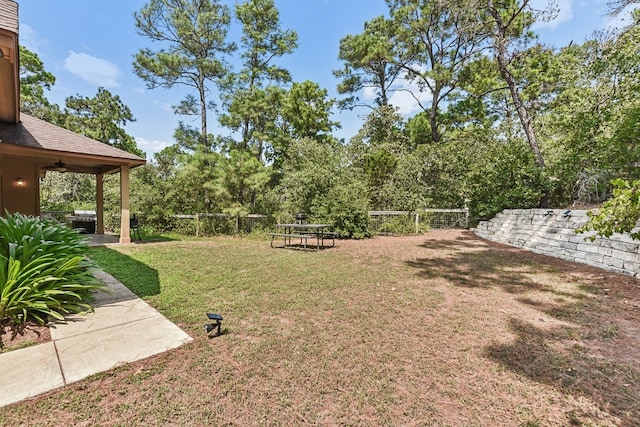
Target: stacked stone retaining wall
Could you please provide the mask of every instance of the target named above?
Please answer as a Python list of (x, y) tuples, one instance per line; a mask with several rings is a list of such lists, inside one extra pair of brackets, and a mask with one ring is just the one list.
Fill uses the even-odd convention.
[(515, 209), (503, 211), (490, 220), (480, 222), (474, 230), (475, 234), (486, 239), (526, 249), (538, 253), (590, 265), (619, 273), (640, 277), (640, 255), (639, 251), (640, 241), (635, 241), (626, 235), (615, 234), (610, 238), (596, 238), (593, 242), (586, 237), (594, 236), (593, 232), (576, 234), (575, 230), (586, 223), (588, 219), (585, 210), (575, 210), (567, 211), (563, 209), (548, 210), (544, 209)]

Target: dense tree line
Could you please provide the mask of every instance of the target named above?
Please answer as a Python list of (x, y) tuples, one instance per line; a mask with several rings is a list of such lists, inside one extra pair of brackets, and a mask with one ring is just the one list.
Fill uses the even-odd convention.
[[(360, 237), (367, 235), (367, 210), (412, 210), (469, 206), (473, 220), (488, 218), (503, 209), (599, 203), (611, 196), (613, 179), (639, 180), (638, 147), (640, 108), (640, 30), (637, 19), (623, 31), (595, 34), (586, 42), (553, 49), (541, 44), (532, 28), (534, 22), (554, 18), (554, 9), (536, 10), (528, 0), (459, 0), (448, 2), (417, 0), (386, 0), (388, 13), (364, 23), (362, 33), (343, 37), (338, 50), (343, 67), (334, 71), (341, 100), (328, 98), (327, 90), (312, 81), (295, 82), (278, 61), (298, 48), (297, 33), (281, 26), (274, 0), (246, 0), (231, 9), (217, 0), (151, 0), (135, 15), (137, 32), (148, 39), (151, 47), (139, 50), (132, 68), (152, 89), (183, 84), (194, 91), (173, 108), (179, 115), (192, 114), (201, 117), (199, 129), (178, 123), (173, 145), (154, 155), (148, 165), (135, 169), (132, 178), (132, 205), (145, 224), (160, 230), (176, 228), (175, 214), (226, 213), (233, 217), (257, 212), (283, 221), (302, 209), (320, 221), (331, 221), (343, 234)], [(69, 97), (64, 109), (49, 103), (43, 93), (56, 81), (34, 54), (21, 49), (21, 104), (23, 111), (139, 155), (135, 142), (122, 128), (135, 117), (118, 98), (101, 87), (94, 98)], [(43, 186), (43, 209), (61, 209), (85, 198), (88, 186), (59, 177)], [(331, 133), (341, 125), (330, 118), (335, 108), (358, 108), (370, 111), (359, 133), (348, 141), (338, 141)], [(389, 102), (396, 91), (410, 91), (422, 111), (407, 119)], [(212, 117), (229, 130), (228, 135), (209, 135), (207, 120)], [(233, 25), (240, 29), (237, 41), (227, 38)]]

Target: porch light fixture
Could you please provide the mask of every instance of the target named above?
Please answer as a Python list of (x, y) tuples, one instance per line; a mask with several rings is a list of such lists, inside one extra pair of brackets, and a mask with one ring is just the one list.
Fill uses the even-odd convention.
[(24, 180), (21, 178), (17, 178), (17, 183), (18, 187), (23, 187), (24, 185)]

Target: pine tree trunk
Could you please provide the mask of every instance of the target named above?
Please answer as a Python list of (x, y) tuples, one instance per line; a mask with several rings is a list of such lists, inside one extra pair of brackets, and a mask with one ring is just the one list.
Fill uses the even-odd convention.
[(499, 13), (495, 8), (492, 0), (488, 0), (487, 4), (489, 12), (494, 19), (497, 31), (493, 34), (496, 53), (496, 58), (500, 74), (503, 79), (507, 84), (519, 118), (531, 149), (535, 157), (536, 162), (541, 169), (545, 169), (545, 163), (539, 148), (534, 128), (533, 129), (531, 118), (521, 98), (517, 84), (513, 76), (508, 69), (507, 52), (506, 46), (507, 42), (506, 32), (507, 28)]

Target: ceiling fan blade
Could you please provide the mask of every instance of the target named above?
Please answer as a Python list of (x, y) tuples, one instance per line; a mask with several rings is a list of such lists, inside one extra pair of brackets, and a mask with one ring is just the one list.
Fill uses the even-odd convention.
[(66, 164), (60, 160), (59, 160), (52, 165), (43, 167), (43, 169), (48, 170), (50, 170), (60, 172), (65, 172), (67, 171)]

